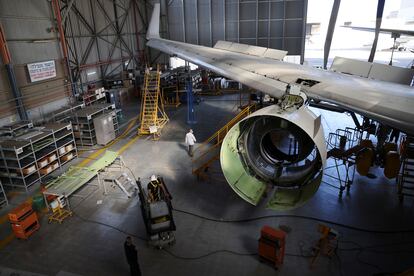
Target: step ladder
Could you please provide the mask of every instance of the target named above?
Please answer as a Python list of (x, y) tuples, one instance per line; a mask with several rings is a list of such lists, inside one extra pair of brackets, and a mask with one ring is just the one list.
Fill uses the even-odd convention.
[(104, 193), (105, 195), (109, 194), (108, 189), (105, 184), (105, 180), (107, 182), (111, 182), (111, 186), (113, 190), (116, 186), (117, 187), (129, 198), (130, 198), (137, 192), (138, 188), (134, 180), (128, 176), (128, 174), (124, 172), (122, 172), (117, 175), (111, 178), (105, 178), (104, 181)]
[(249, 115), (255, 111), (256, 104), (250, 104), (243, 108), (241, 112), (238, 114), (224, 126), (216, 132), (194, 150), (194, 156), (192, 162), (192, 166), (193, 168), (192, 173), (196, 175), (200, 179), (205, 179), (207, 176), (206, 172), (207, 172), (209, 167), (220, 157), (220, 153), (221, 145), (226, 135), (231, 128), (241, 120)]
[(400, 202), (402, 202), (405, 196), (409, 196), (414, 197), (414, 137), (405, 137), (402, 141), (400, 150), (402, 161), (401, 171), (398, 177), (398, 194)]
[(144, 87), (142, 96), (141, 105), (140, 121), (141, 123), (137, 133), (140, 135), (153, 135), (154, 139), (158, 139), (160, 136), (162, 128), (165, 126), (169, 119), (166, 113), (165, 113), (160, 90), (160, 77), (161, 73), (158, 65), (156, 71), (150, 71), (147, 67), (144, 79)]

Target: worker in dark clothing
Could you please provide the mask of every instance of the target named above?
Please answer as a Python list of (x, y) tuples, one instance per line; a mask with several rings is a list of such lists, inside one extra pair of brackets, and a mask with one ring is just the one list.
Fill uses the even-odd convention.
[(130, 236), (128, 236), (124, 244), (124, 248), (128, 264), (129, 264), (130, 268), (131, 276), (140, 276), (142, 275), (140, 269), (137, 256), (137, 251), (135, 246), (132, 242), (132, 240)]
[(156, 176), (152, 174), (151, 179), (147, 186), (148, 193), (150, 202), (160, 201), (160, 189), (159, 184), (160, 184)]

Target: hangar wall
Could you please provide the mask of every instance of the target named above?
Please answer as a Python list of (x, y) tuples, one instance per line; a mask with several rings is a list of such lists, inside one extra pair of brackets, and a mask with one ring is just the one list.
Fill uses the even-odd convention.
[[(147, 1), (126, 0), (58, 0), (60, 7), (67, 45), (72, 78), (78, 93), (86, 90), (87, 84), (96, 83), (101, 86), (102, 79), (116, 75), (128, 68), (135, 68), (136, 63), (145, 62), (145, 34), (148, 18), (146, 6)], [(57, 109), (69, 102), (72, 92), (68, 71), (63, 59), (56, 22), (50, 0), (0, 0), (0, 22), (3, 27), (14, 69), (18, 86), (22, 94), (23, 103), (26, 108), (29, 119), (40, 119), (47, 113)], [(5, 68), (0, 57), (0, 126), (19, 119)], [(32, 83), (28, 74), (27, 63), (40, 62), (54, 59), (56, 67), (56, 78)]]
[[(49, 31), (53, 23), (53, 16), (49, 1), (45, 0), (36, 1), (18, 0), (10, 1), (0, 0), (0, 19), (3, 27), (16, 77), (17, 84), (22, 94), (24, 104), (26, 108), (29, 118), (37, 118), (55, 106), (56, 109), (67, 102), (68, 88), (65, 75), (64, 67), (62, 63), (57, 34)], [(0, 117), (4, 118), (2, 121), (6, 123), (19, 119), (16, 115), (16, 109), (13, 96), (4, 66), (0, 66)], [(27, 71), (26, 64), (36, 62), (54, 60), (56, 67), (56, 77), (49, 80), (31, 83)]]
[(168, 26), (170, 38), (179, 41), (207, 46), (212, 46), (219, 40), (224, 40), (285, 50), (289, 51), (289, 55), (303, 55), (304, 49), (307, 6), (307, 0), (183, 0), (170, 0), (168, 3)]

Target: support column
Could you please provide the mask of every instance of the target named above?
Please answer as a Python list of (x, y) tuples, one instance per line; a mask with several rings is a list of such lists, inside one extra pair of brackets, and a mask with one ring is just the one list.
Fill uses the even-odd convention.
[(10, 86), (12, 91), (15, 102), (16, 107), (20, 120), (28, 120), (28, 116), (22, 100), (22, 95), (20, 90), (17, 85), (14, 71), (13, 66), (11, 62), (11, 58), (10, 53), (8, 49), (7, 44), (2, 25), (0, 24), (0, 54), (6, 69), (9, 81)]
[(376, 16), (376, 20), (375, 37), (373, 43), (368, 61), (371, 62), (375, 61), (374, 60), (376, 50), (379, 36), (382, 20), (383, 13), (385, 4), (385, 0), (378, 0), (377, 12)]
[(330, 50), (333, 36), (336, 22), (339, 9), (341, 0), (334, 0), (333, 6), (328, 27), (327, 34), (324, 47), (324, 53), (323, 68), (327, 70), (327, 64)]
[(62, 52), (63, 56), (63, 60), (67, 68), (67, 72), (72, 91), (72, 95), (76, 95), (77, 94), (77, 90), (75, 84), (73, 83), (72, 74), (69, 62), (67, 49), (66, 40), (63, 28), (61, 14), (60, 9), (59, 0), (52, 0), (53, 13), (54, 13), (59, 34), (59, 38)]
[[(134, 26), (136, 42), (136, 50), (138, 58), (140, 63), (139, 65), (145, 64), (145, 60), (142, 60), (146, 57), (145, 56), (143, 53), (141, 56), (140, 46), (139, 35), (139, 31), (137, 19), (137, 13), (136, 9), (138, 9), (136, 1), (130, 0), (134, 2), (133, 3), (132, 8), (133, 6), (133, 12)], [(138, 64), (136, 64), (136, 67), (138, 67)]]

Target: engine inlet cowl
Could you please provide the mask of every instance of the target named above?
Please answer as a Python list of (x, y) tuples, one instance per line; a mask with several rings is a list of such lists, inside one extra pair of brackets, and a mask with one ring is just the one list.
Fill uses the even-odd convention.
[(287, 111), (281, 109), (277, 104), (262, 109), (252, 114), (233, 126), (223, 141), (220, 154), (221, 164), (225, 178), (234, 191), (245, 200), (253, 205), (257, 205), (269, 190), (273, 190), (273, 194), (267, 204), (267, 208), (278, 210), (292, 209), (301, 206), (315, 194), (321, 182), (326, 156), (326, 148), (323, 131), (319, 118), (305, 106), (299, 109)]

